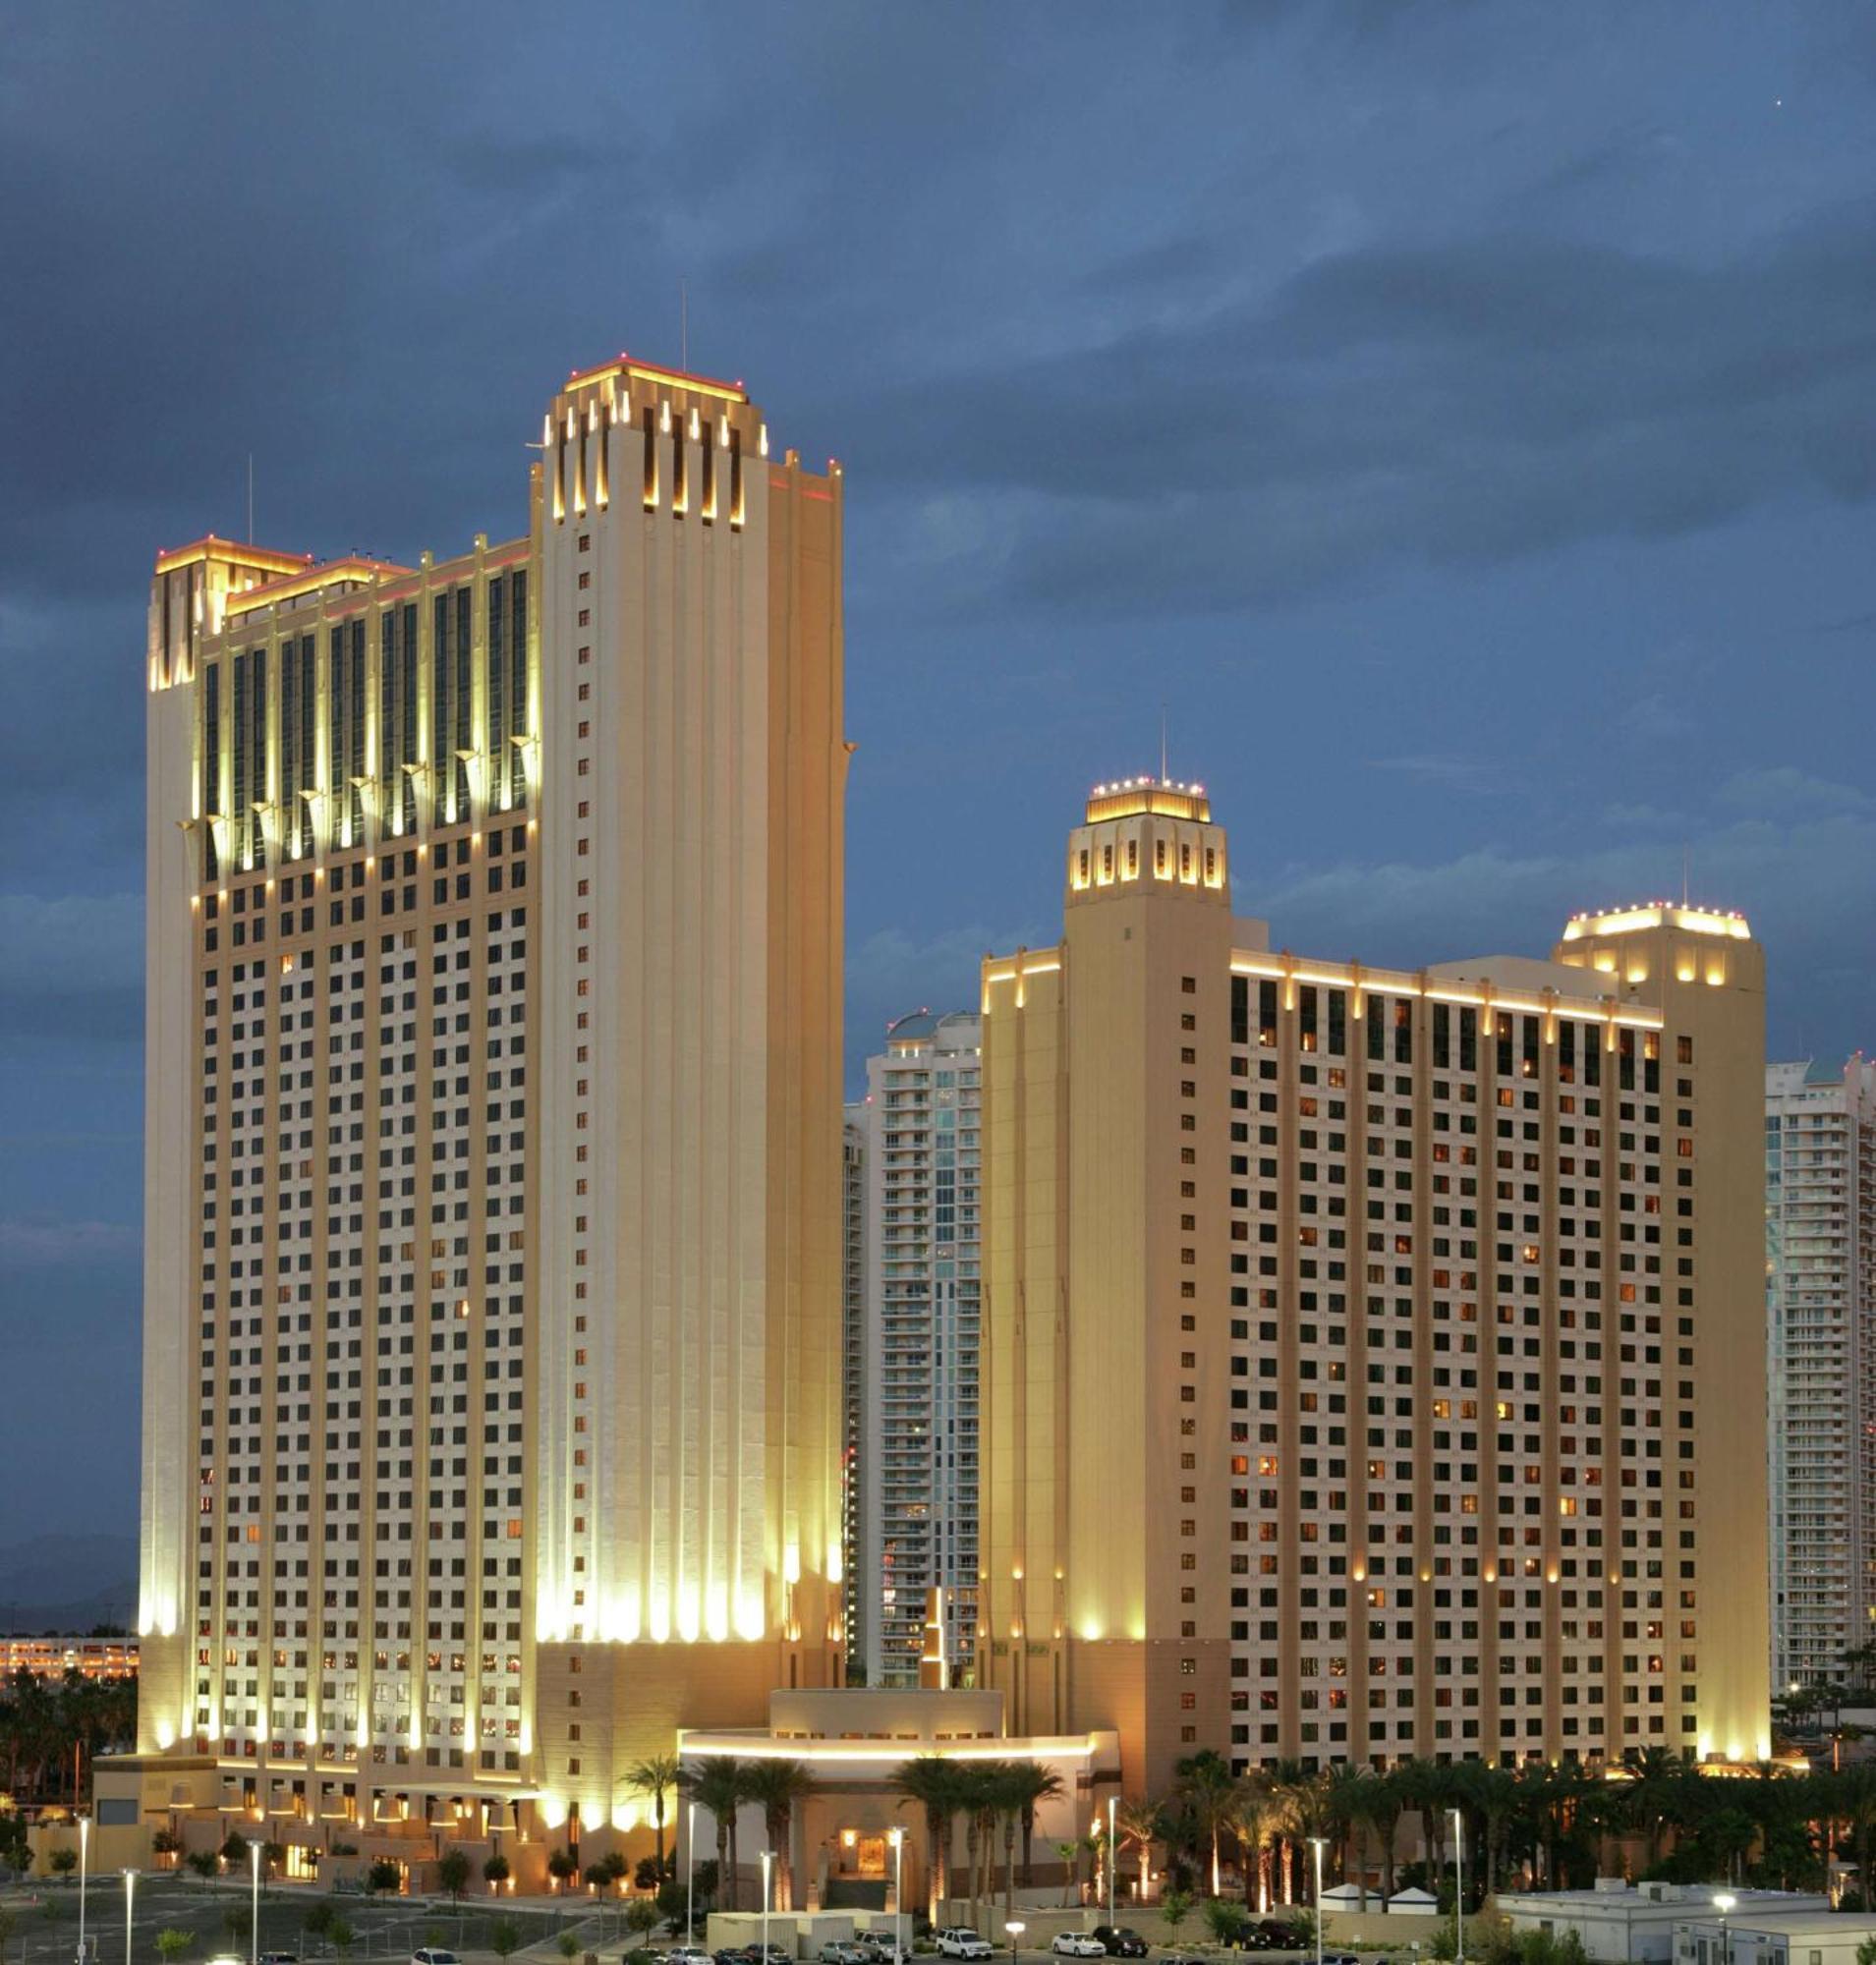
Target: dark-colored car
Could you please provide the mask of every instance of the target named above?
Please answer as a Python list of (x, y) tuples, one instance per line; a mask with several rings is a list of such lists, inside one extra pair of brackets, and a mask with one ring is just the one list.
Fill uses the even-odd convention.
[(1095, 1927), (1091, 1935), (1102, 1942), (1109, 1955), (1132, 1958), (1145, 1958), (1148, 1953), (1147, 1943), (1136, 1931), (1128, 1927), (1114, 1927), (1103, 1924)]
[(1279, 1950), (1303, 1950), (1313, 1948), (1313, 1940), (1308, 1933), (1302, 1929), (1277, 1920), (1264, 1920), (1253, 1928), (1261, 1939), (1260, 1948)]

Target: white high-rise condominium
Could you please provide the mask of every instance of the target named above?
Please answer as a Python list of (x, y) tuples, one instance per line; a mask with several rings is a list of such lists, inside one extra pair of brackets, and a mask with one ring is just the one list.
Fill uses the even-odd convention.
[(974, 1014), (919, 1011), (888, 1026), (886, 1051), (868, 1060), (868, 1100), (851, 1111), (864, 1153), (864, 1361), (859, 1427), (862, 1468), (859, 1572), (869, 1600), (855, 1609), (854, 1656), (864, 1654), (869, 1684), (917, 1684), (930, 1590), (943, 1590), (946, 1679), (963, 1684), (972, 1672), (978, 1569), (979, 1131), (980, 1022)]
[(1766, 1263), (1774, 1684), (1782, 1688), (1843, 1677), (1846, 1656), (1876, 1638), (1876, 1065), (1857, 1054), (1841, 1068), (1808, 1060), (1768, 1065), (1766, 1095)]

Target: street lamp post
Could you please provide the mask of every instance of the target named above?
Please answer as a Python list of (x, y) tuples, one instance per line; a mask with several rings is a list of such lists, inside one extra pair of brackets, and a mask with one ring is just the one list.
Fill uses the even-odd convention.
[(1113, 1874), (1118, 1866), (1113, 1857), (1113, 1813), (1122, 1801), (1117, 1794), (1109, 1794), (1108, 1799), (1108, 1926), (1113, 1931)]
[(1026, 1928), (1024, 1921), (1012, 1920), (1005, 1923), (1005, 1931), (1008, 1937), (1010, 1958), (1013, 1965), (1016, 1957), (1018, 1939)]
[(1735, 1906), (1736, 1898), (1730, 1892), (1721, 1892), (1714, 1895), (1713, 1902), (1720, 1915), (1721, 1965), (1730, 1965), (1730, 1941), (1728, 1920), (1730, 1914)]
[[(902, 1855), (905, 1830), (900, 1826), (896, 1826), (889, 1830), (888, 1838), (894, 1852), (894, 1965), (902, 1965), (905, 1957), (904, 1944), (902, 1892)], [(935, 1852), (930, 1860), (937, 1861)]]
[(690, 1801), (687, 1812), (686, 1852), (687, 1883), (686, 1908), (686, 1946), (694, 1943), (694, 1884), (696, 1861), (695, 1856), (695, 1822), (697, 1803)]
[(767, 1965), (768, 1926), (770, 1883), (770, 1874), (773, 1854), (772, 1850), (764, 1849), (761, 1860), (763, 1883), (762, 1932), (762, 1950), (764, 1965)]
[(133, 1922), (134, 1890), (137, 1872), (127, 1869), (124, 1873), (126, 1905), (126, 1940), (125, 1965), (131, 1965), (133, 1950)]
[(1321, 1835), (1310, 1837), (1314, 1866), (1314, 1915), (1316, 1941), (1316, 1965), (1323, 1965), (1324, 1935), (1323, 1930), (1322, 1888), (1324, 1839)]
[(80, 1920), (78, 1945), (78, 1960), (84, 1965), (86, 1947), (86, 1888), (88, 1865), (88, 1836), (90, 1825), (90, 1817), (82, 1817), (79, 1823), (80, 1852)]
[(1448, 1810), (1453, 1827), (1455, 1890), (1455, 1965), (1464, 1965), (1463, 1942), (1463, 1818), (1460, 1810), (1455, 1807)]
[(259, 1887), (262, 1846), (257, 1841), (250, 1845), (252, 1879), (251, 1899), (251, 1933), (250, 1965), (258, 1965), (258, 1915)]

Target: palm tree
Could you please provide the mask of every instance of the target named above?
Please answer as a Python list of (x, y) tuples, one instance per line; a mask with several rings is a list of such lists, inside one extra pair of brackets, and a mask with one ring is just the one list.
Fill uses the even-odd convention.
[(1025, 1888), (1033, 1884), (1033, 1842), (1037, 1808), (1044, 1801), (1059, 1799), (1064, 1793), (1062, 1781), (1054, 1770), (1035, 1762), (1020, 1762), (1012, 1765), (1011, 1791), (1018, 1795), (1023, 1846), (1022, 1872)]
[(682, 1793), (711, 1814), (715, 1828), (719, 1882), (727, 1910), (739, 1909), (737, 1862), (737, 1815), (747, 1792), (747, 1771), (742, 1763), (727, 1757), (711, 1757), (698, 1768), (681, 1771), (678, 1784)]
[(1055, 1850), (1064, 1872), (1064, 1908), (1072, 1907), (1079, 1897), (1079, 1866), (1082, 1843), (1077, 1839), (1058, 1841), (1055, 1845)]
[(952, 1819), (965, 1806), (965, 1788), (958, 1764), (939, 1755), (925, 1755), (902, 1762), (894, 1771), (891, 1782), (904, 1797), (924, 1808), (928, 1854), (928, 1916), (936, 1923), (941, 1898), (950, 1894), (950, 1865)]
[(1344, 1762), (1333, 1766), (1322, 1788), (1322, 1801), (1326, 1822), (1337, 1839), (1337, 1858), (1342, 1881), (1349, 1881), (1350, 1871), (1359, 1867), (1360, 1912), (1366, 1915), (1367, 1878), (1365, 1861), (1357, 1865), (1355, 1858), (1362, 1831), (1371, 1819), (1370, 1792), (1377, 1783), (1364, 1764)]
[(677, 1785), (681, 1770), (680, 1764), (675, 1756), (666, 1754), (647, 1757), (627, 1768), (627, 1781), (632, 1788), (652, 1797), (655, 1839), (655, 1865), (659, 1882), (664, 1881), (664, 1858), (665, 1797)]
[(1220, 1850), (1221, 1831), (1232, 1814), (1237, 1784), (1225, 1758), (1210, 1747), (1175, 1763), (1176, 1792), (1191, 1813), (1197, 1829), (1210, 1843), (1210, 1892), (1215, 1899), (1220, 1894), (1221, 1879)]
[(814, 1793), (818, 1784), (806, 1764), (796, 1759), (765, 1759), (754, 1763), (744, 1771), (743, 1796), (763, 1806), (765, 1828), (778, 1882), (773, 1909), (792, 1910), (791, 1825), (794, 1807)]
[(1383, 1861), (1383, 1892), (1384, 1903), (1393, 1895), (1396, 1881), (1397, 1833), (1403, 1803), (1401, 1791), (1391, 1769), (1375, 1779), (1372, 1797), (1372, 1821), (1381, 1833)]
[(1272, 1899), (1270, 1884), (1271, 1842), (1284, 1818), (1281, 1804), (1273, 1786), (1259, 1773), (1240, 1782), (1228, 1827), (1239, 1844), (1243, 1867), (1243, 1886), (1245, 1902), (1250, 1902), (1253, 1872), (1256, 1876), (1259, 1915), (1269, 1912)]
[(1626, 1795), (1632, 1822), (1645, 1832), (1648, 1867), (1659, 1861), (1661, 1840), (1673, 1805), (1681, 1787), (1682, 1763), (1664, 1747), (1648, 1747), (1632, 1764), (1632, 1778)]
[(1155, 1839), (1162, 1833), (1162, 1811), (1158, 1803), (1145, 1796), (1122, 1800), (1116, 1816), (1117, 1836), (1137, 1847), (1139, 1855), (1139, 1899), (1143, 1903), (1147, 1900), (1151, 1850)]

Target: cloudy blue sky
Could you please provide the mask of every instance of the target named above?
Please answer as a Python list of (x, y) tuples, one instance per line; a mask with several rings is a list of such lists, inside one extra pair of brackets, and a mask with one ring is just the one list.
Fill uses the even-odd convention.
[(1164, 702), (1176, 773), (1203, 776), (1232, 831), (1241, 910), (1270, 916), (1278, 943), (1395, 964), (1548, 944), (1567, 911), (1678, 888), (1748, 913), (1769, 948), (1774, 1050), (1839, 1053), (1875, 1039), (1876, 823), (1866, 679), (1876, 639), (1876, 13), (1845, 4), (1096, 4), (376, 5), (15, 4), (0, 35), (0, 1332), (12, 1381), (0, 1436), (0, 1543), (46, 1529), (134, 1527), (138, 1281), (142, 606), (151, 551), (243, 519), (250, 450), (261, 540), (301, 551), (444, 552), (524, 527), (526, 442), (558, 376), (617, 349), (676, 360), (679, 280), (689, 281), (693, 365), (747, 378), (781, 441), (845, 463), (849, 487), (850, 1053), (904, 1008), (966, 1002), (982, 950), (1053, 931), (1060, 838), (1090, 781), (1154, 762)]

